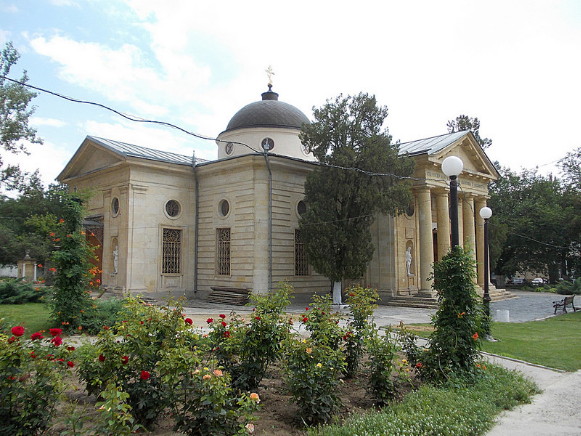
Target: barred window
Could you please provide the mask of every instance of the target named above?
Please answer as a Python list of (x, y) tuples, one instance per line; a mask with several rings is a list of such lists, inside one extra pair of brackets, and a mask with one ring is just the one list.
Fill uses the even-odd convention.
[(231, 235), (230, 228), (216, 228), (217, 249), (216, 270), (216, 274), (221, 275), (230, 275), (230, 237)]
[(170, 200), (166, 203), (165, 208), (166, 212), (168, 216), (174, 218), (179, 216), (181, 211), (181, 207), (179, 202), (175, 200)]
[(162, 274), (177, 274), (181, 273), (181, 254), (182, 230), (165, 228), (164, 227), (163, 232), (162, 251), (163, 249), (162, 262)]
[(300, 230), (296, 229), (295, 232), (295, 276), (305, 276), (309, 275), (308, 261), (304, 243), (301, 232)]

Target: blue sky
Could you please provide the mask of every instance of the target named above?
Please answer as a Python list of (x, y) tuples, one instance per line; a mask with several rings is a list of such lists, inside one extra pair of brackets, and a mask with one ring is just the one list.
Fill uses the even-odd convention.
[[(270, 64), (275, 71), (274, 86), (281, 100), (297, 106), (311, 118), (312, 108), (339, 94), (372, 93), (391, 111), (386, 123), (393, 137), (403, 142), (446, 133), (446, 122), (462, 113), (481, 119), (481, 136), (494, 140), (488, 156), (515, 170), (538, 167), (543, 172), (556, 171), (554, 162), (581, 145), (578, 132), (581, 115), (581, 1), (493, 0), (485, 2), (469, 0), (363, 1), (298, 1), (291, 2), (243, 1), (202, 2), (194, 0), (0, 0), (0, 44), (12, 40), (22, 57), (10, 76), (17, 79), (26, 68), (31, 84), (75, 98), (94, 101), (142, 118), (168, 121), (205, 136), (216, 137), (240, 107), (259, 99), (267, 84), (265, 70)], [(29, 147), (32, 154), (12, 157), (29, 171), (39, 167), (44, 180), (49, 182), (60, 172), (87, 134), (166, 150), (209, 159), (217, 157), (215, 142), (199, 140), (171, 129), (132, 123), (97, 107), (75, 104), (42, 93), (33, 101), (37, 108), (32, 123), (46, 143)]]

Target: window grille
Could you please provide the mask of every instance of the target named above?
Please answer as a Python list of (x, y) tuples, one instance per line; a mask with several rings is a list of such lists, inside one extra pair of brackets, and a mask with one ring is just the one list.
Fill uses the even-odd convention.
[(163, 248), (162, 271), (163, 274), (177, 274), (181, 273), (181, 253), (182, 231), (183, 230), (163, 228), (163, 237), (162, 250)]
[(305, 248), (304, 241), (303, 243), (302, 235), (300, 230), (296, 229), (295, 232), (295, 276), (305, 276), (309, 275), (309, 271), (307, 254)]
[(173, 218), (178, 217), (181, 211), (180, 203), (175, 200), (169, 200), (166, 204), (165, 206), (166, 212), (168, 216)]
[(219, 228), (216, 230), (217, 234), (217, 252), (216, 273), (219, 275), (230, 275), (230, 232), (230, 228)]

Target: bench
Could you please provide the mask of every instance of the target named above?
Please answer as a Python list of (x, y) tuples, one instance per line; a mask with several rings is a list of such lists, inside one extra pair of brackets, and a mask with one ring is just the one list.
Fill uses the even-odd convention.
[(208, 302), (222, 304), (245, 305), (249, 300), (250, 289), (218, 286), (211, 286), (212, 291), (210, 293), (207, 299)]
[(553, 302), (554, 312), (555, 315), (557, 311), (557, 309), (562, 308), (563, 313), (567, 313), (566, 309), (568, 305), (572, 306), (574, 312), (576, 312), (577, 308), (575, 308), (574, 303), (574, 295), (569, 295), (571, 296), (567, 296), (561, 300)]

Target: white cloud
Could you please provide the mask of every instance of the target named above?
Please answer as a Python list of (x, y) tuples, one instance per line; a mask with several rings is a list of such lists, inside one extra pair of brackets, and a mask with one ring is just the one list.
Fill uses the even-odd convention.
[(67, 123), (61, 120), (52, 118), (36, 117), (31, 117), (29, 121), (32, 126), (43, 126), (58, 127), (62, 127), (66, 126)]

